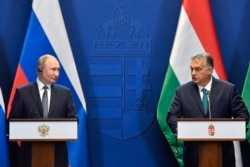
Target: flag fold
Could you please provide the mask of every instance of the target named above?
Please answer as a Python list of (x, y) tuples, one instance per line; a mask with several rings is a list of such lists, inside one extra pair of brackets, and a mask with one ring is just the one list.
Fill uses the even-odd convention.
[(9, 161), (8, 143), (7, 133), (6, 124), (5, 107), (2, 93), (1, 86), (0, 89), (0, 142), (1, 148), (0, 150), (1, 164), (2, 167), (8, 167), (10, 166)]

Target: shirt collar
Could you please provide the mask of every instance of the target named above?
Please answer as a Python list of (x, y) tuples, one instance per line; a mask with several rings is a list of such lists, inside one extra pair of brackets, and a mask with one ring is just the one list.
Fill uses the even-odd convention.
[(205, 87), (199, 86), (198, 85), (200, 92), (202, 88), (205, 88), (206, 90), (211, 92), (211, 88), (213, 79), (212, 76), (210, 80), (208, 83)]
[[(44, 88), (42, 87), (46, 86), (38, 79), (40, 78), (37, 78), (36, 83), (37, 81), (38, 89), (40, 90)], [(51, 84), (47, 85), (46, 85), (48, 88), (49, 90), (51, 88)]]

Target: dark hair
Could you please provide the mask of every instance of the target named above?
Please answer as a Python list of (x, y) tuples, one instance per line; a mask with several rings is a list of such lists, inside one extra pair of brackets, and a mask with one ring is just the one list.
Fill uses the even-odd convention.
[(203, 58), (205, 59), (206, 63), (207, 66), (211, 66), (213, 68), (214, 67), (214, 63), (213, 59), (211, 55), (207, 53), (200, 53), (196, 55), (191, 58), (191, 60), (195, 60)]

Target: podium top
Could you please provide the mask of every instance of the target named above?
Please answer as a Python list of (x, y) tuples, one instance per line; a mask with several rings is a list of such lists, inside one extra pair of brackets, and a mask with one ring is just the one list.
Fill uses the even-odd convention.
[(8, 120), (10, 121), (8, 122), (59, 122), (63, 121), (64, 123), (64, 121), (69, 122), (74, 121), (78, 121), (78, 119), (76, 118), (53, 118), (41, 119), (43, 118), (39, 119), (35, 118), (37, 119), (32, 119), (24, 118), (26, 119), (20, 118), (12, 118)]
[(77, 130), (78, 120), (75, 118), (66, 118), (61, 119), (10, 119), (9, 124), (9, 140), (12, 141), (73, 141), (77, 140)]
[(178, 121), (246, 121), (246, 119), (244, 118), (179, 118)]
[(177, 136), (178, 140), (187, 141), (234, 141), (232, 140), (244, 141), (246, 137), (246, 123), (244, 118), (237, 118), (235, 119), (229, 118), (183, 118), (182, 119), (178, 119), (177, 126)]

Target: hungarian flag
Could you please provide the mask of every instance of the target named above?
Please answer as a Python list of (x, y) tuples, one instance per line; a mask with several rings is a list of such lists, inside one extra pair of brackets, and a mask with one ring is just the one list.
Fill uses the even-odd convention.
[[(218, 42), (212, 16), (209, 0), (183, 0), (180, 12), (177, 28), (168, 66), (160, 97), (158, 104), (157, 113), (157, 118), (161, 128), (170, 146), (174, 152), (176, 158), (179, 164), (179, 166), (183, 166), (182, 156), (183, 158), (182, 145), (181, 141), (176, 144), (176, 139), (168, 125), (166, 123), (166, 116), (171, 104), (174, 94), (175, 90), (178, 86), (187, 82), (191, 80), (190, 63), (191, 57), (199, 53), (204, 52), (208, 53), (213, 56), (215, 69), (213, 75), (218, 78), (225, 80), (227, 79), (223, 64)], [(178, 154), (175, 153), (176, 149), (178, 149)]]
[[(242, 97), (244, 101), (247, 108), (250, 109), (250, 65), (249, 65), (247, 73), (244, 84), (242, 93)], [(250, 130), (248, 130), (246, 136), (248, 143), (250, 143)], [(250, 129), (250, 121), (247, 126), (247, 129)]]
[(76, 105), (77, 113), (79, 119), (78, 130), (78, 140), (75, 142), (68, 142), (69, 158), (70, 163), (69, 166), (74, 167), (78, 167), (82, 166), (86, 167), (90, 166), (90, 163), (88, 149), (87, 122), (86, 124), (86, 105), (84, 96), (71, 48), (67, 34), (63, 18), (58, 0), (34, 0), (32, 6), (32, 10), (24, 44), (16, 74), (14, 83), (8, 105), (8, 113), (9, 113), (16, 88), (26, 83), (35, 81), (37, 76), (36, 66), (38, 58), (44, 54), (51, 54), (57, 57), (61, 65), (60, 75), (58, 83), (69, 87), (72, 91), (73, 97)]
[(5, 107), (3, 97), (1, 89), (1, 86), (0, 88), (0, 142), (1, 148), (0, 150), (1, 164), (2, 167), (7, 167), (11, 166), (9, 164), (9, 160), (8, 143), (8, 139), (6, 134), (7, 132), (6, 128), (6, 124)]

